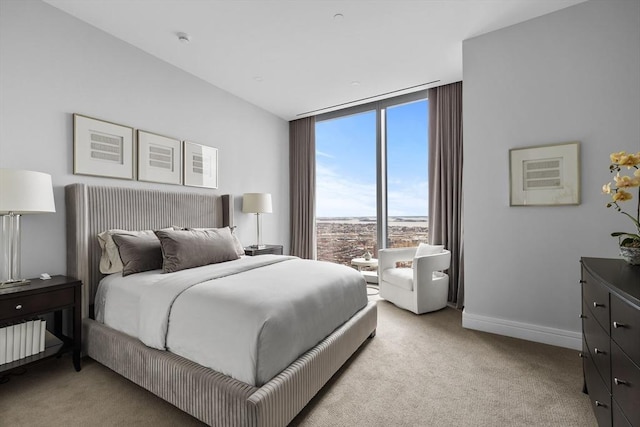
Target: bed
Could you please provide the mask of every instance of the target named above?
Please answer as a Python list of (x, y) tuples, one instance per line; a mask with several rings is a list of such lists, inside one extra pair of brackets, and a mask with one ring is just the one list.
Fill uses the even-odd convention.
[(154, 190), (91, 186), (83, 184), (73, 184), (66, 187), (67, 237), (67, 274), (83, 281), (83, 350), (85, 354), (207, 424), (215, 426), (285, 426), (293, 419), (330, 378), (367, 339), (375, 335), (377, 316), (375, 303), (368, 303), (329, 334), (271, 378), (269, 374), (259, 379), (242, 381), (176, 354), (147, 346), (139, 339), (110, 327), (96, 320), (93, 311), (98, 285), (103, 276), (98, 269), (101, 251), (95, 236), (102, 231), (115, 228), (133, 230), (158, 229), (176, 224), (186, 227), (214, 227), (233, 226), (233, 197), (224, 195), (169, 192)]

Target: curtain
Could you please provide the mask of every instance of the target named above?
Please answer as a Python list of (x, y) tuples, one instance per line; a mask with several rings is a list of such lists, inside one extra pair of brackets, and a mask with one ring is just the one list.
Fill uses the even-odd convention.
[(310, 117), (289, 122), (289, 160), (290, 194), (290, 209), (291, 227), (290, 232), (291, 238), (290, 251), (291, 255), (307, 259), (316, 259), (315, 224), (315, 117)]
[(429, 239), (432, 244), (444, 244), (447, 249), (451, 251), (451, 265), (449, 269), (449, 303), (459, 309), (463, 307), (464, 301), (463, 225), (462, 221), (463, 209), (462, 189), (463, 165), (462, 107), (462, 81), (428, 90), (429, 112)]

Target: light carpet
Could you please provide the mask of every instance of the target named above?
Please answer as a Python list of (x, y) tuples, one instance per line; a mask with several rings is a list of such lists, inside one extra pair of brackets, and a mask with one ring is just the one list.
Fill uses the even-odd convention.
[[(378, 304), (379, 314), (377, 335), (363, 346), (294, 420), (292, 426), (547, 426), (597, 426), (587, 397), (582, 392), (582, 370), (577, 351), (469, 330), (461, 328), (461, 312), (450, 308), (418, 317), (381, 299)], [(82, 372), (76, 373), (67, 354), (59, 359), (54, 358), (29, 366), (23, 375), (10, 377), (10, 381), (0, 385), (0, 426), (198, 426), (202, 423), (92, 360), (84, 358)]]

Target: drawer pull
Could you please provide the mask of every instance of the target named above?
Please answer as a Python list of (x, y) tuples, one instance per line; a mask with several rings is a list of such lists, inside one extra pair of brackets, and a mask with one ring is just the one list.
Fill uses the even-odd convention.
[(607, 406), (607, 405), (597, 400), (596, 399), (595, 404), (597, 407), (601, 407), (606, 408)]
[(580, 279), (579, 283), (583, 284), (587, 282), (585, 280), (581, 280)]
[(580, 352), (579, 355), (580, 358), (586, 358), (586, 355), (584, 353)]
[(588, 317), (583, 314), (580, 314), (579, 317), (581, 319), (585, 319)]
[(599, 307), (604, 308), (605, 306), (604, 304), (596, 303), (598, 302), (593, 302), (593, 306), (594, 308), (598, 308)]
[(595, 349), (594, 347), (594, 352), (597, 354), (606, 354), (606, 352), (601, 350), (596, 347)]
[(614, 328), (626, 328), (627, 326), (628, 325), (624, 324), (614, 321), (613, 324)]
[(621, 380), (617, 378), (614, 378), (614, 383), (617, 385), (628, 385), (628, 382), (624, 380)]
[(20, 304), (19, 304), (15, 307), (16, 310), (20, 310), (24, 307)]

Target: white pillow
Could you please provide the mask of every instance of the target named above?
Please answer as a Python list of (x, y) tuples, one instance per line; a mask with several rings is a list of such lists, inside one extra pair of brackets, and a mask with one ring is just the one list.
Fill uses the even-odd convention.
[(423, 243), (420, 243), (417, 249), (414, 257), (419, 257), (441, 253), (443, 252), (444, 246), (445, 245), (431, 245)]

